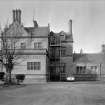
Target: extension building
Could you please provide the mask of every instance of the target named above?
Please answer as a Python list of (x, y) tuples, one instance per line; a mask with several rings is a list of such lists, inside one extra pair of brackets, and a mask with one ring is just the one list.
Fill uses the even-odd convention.
[(73, 74), (73, 43), (72, 28), (72, 20), (70, 20), (69, 23), (69, 27), (70, 31), (67, 33), (63, 31), (62, 31), (58, 33), (50, 32), (49, 38), (49, 42), (48, 46), (49, 44), (48, 52), (49, 52), (48, 56), (49, 60), (48, 79), (50, 81), (63, 81), (67, 79), (65, 78)]
[(105, 80), (105, 45), (102, 45), (102, 51), (98, 53), (74, 53), (73, 57), (74, 61), (73, 59), (75, 67), (74, 75), (78, 77), (78, 80)]

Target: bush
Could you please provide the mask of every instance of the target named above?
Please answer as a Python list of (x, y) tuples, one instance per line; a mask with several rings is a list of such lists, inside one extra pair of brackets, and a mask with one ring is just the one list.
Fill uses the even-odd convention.
[(75, 74), (74, 76), (76, 81), (96, 81), (97, 79), (97, 74)]
[(24, 78), (25, 80), (25, 75), (23, 74), (17, 74), (16, 77), (18, 83), (23, 82)]
[(0, 72), (0, 80), (4, 80), (4, 75), (6, 74), (4, 72)]

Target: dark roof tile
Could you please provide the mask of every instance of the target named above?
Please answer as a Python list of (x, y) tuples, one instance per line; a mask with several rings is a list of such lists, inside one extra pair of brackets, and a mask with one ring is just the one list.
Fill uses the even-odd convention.
[(32, 27), (25, 27), (25, 30), (30, 33), (32, 34), (30, 35), (41, 36), (48, 36), (50, 29), (49, 31), (49, 27), (40, 27), (36, 28)]
[(103, 62), (103, 54), (101, 53), (96, 53), (92, 54), (82, 54), (78, 55), (80, 54), (75, 55), (77, 54), (73, 55), (75, 56), (75, 61), (73, 62), (80, 63), (92, 63), (99, 64)]

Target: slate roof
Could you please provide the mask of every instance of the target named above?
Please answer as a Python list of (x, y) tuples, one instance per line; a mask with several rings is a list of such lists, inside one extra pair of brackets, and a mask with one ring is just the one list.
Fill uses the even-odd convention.
[(88, 63), (95, 64), (99, 64), (103, 62), (103, 57), (105, 56), (101, 53), (94, 53), (90, 54), (81, 54), (83, 55), (79, 54), (75, 54), (74, 57), (75, 57), (74, 60), (75, 63), (85, 63), (83, 64)]
[(34, 28), (32, 27), (24, 27), (25, 30), (29, 33), (31, 33), (32, 32)]
[(49, 31), (49, 27), (40, 27), (36, 28), (32, 27), (25, 27), (24, 29), (29, 33), (31, 33), (31, 35), (36, 36), (48, 36), (50, 29)]

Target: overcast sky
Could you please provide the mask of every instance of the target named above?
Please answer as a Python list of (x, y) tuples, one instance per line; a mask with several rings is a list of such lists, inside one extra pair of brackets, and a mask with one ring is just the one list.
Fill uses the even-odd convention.
[(68, 29), (69, 25), (68, 23), (70, 18), (71, 19), (73, 20), (73, 30), (74, 46), (74, 50), (77, 52), (79, 52), (82, 47), (84, 53), (85, 52), (90, 52), (88, 53), (100, 52), (101, 50), (101, 45), (104, 44), (105, 44), (105, 0), (62, 0), (0, 0), (0, 22), (2, 26), (8, 22), (9, 23), (11, 23), (12, 19), (12, 10), (18, 8), (20, 8), (22, 11), (22, 21), (25, 26), (31, 26), (33, 25), (32, 21), (34, 15), (34, 17), (38, 22), (40, 26), (47, 26), (49, 22), (50, 24), (51, 30), (58, 32), (62, 30), (63, 30), (67, 32), (70, 30)]

